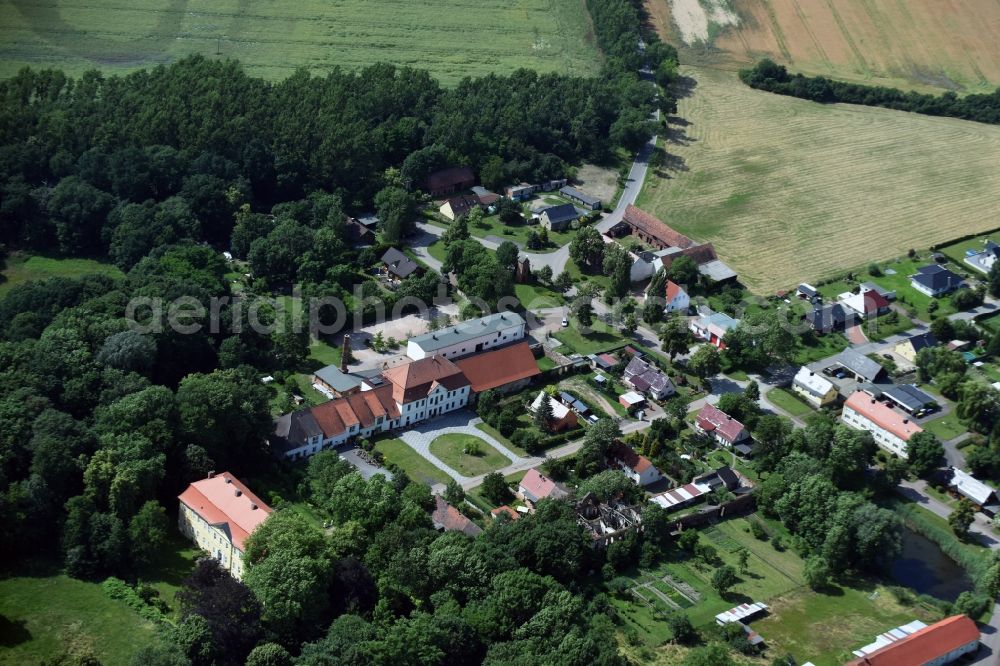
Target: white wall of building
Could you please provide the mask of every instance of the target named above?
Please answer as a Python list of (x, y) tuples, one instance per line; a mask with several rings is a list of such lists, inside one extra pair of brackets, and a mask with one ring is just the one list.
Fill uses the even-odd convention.
[(525, 325), (521, 323), (493, 332), (441, 348), (430, 351), (426, 351), (412, 340), (407, 343), (407, 356), (415, 361), (432, 356), (438, 356), (449, 359), (463, 356), (505, 345), (524, 338), (525, 332)]
[(907, 458), (907, 446), (906, 441), (885, 429), (849, 407), (845, 406), (842, 415), (842, 421), (847, 425), (855, 429), (867, 431), (871, 433), (875, 442), (881, 447), (903, 458)]

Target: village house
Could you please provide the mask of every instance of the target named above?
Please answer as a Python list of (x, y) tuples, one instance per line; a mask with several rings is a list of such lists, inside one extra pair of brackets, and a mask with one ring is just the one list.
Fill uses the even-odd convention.
[(727, 447), (731, 447), (744, 442), (750, 438), (750, 433), (741, 422), (733, 418), (713, 405), (704, 406), (698, 413), (695, 420), (695, 426), (696, 430), (711, 437), (720, 444)]
[(875, 291), (861, 291), (858, 293), (842, 294), (839, 300), (846, 308), (853, 312), (862, 319), (867, 319), (885, 314), (889, 312), (891, 304), (887, 298), (881, 294)]
[(995, 490), (972, 475), (955, 467), (950, 468), (951, 477), (948, 483), (949, 490), (955, 496), (967, 499), (975, 505), (976, 510), (980, 511), (991, 517), (1000, 512), (1000, 504)]
[(740, 322), (724, 313), (712, 311), (706, 308), (706, 312), (699, 317), (690, 321), (689, 328), (697, 339), (710, 343), (720, 349), (725, 349), (724, 337), (727, 332), (737, 327)]
[(470, 189), (478, 199), (480, 206), (486, 208), (496, 203), (501, 197), (497, 194), (481, 186), (475, 186)]
[(915, 434), (923, 430), (907, 417), (900, 414), (884, 403), (880, 402), (864, 391), (856, 391), (846, 401), (842, 415), (842, 421), (851, 428), (870, 432), (875, 442), (881, 447), (902, 458), (907, 458), (907, 441)]
[(821, 335), (835, 331), (843, 331), (857, 322), (857, 315), (853, 310), (849, 310), (839, 303), (824, 304), (816, 303), (813, 309), (804, 316), (813, 332)]
[(244, 572), (244, 557), (246, 540), (254, 531), (272, 513), (271, 509), (234, 476), (228, 472), (217, 474), (210, 472), (207, 478), (190, 484), (179, 497), (178, 523), (180, 531), (216, 560), (220, 567), (228, 571), (235, 579), (241, 579)]
[(469, 382), (473, 393), (478, 394), (488, 390), (495, 389), (502, 393), (508, 393), (518, 391), (528, 386), (533, 378), (541, 373), (527, 340), (515, 344), (455, 360), (455, 364), (462, 372)]
[(439, 208), (439, 212), (448, 219), (453, 221), (468, 214), (472, 209), (482, 206), (479, 197), (472, 195), (463, 194), (447, 199)]
[(537, 413), (542, 404), (543, 400), (548, 401), (552, 409), (552, 415), (548, 420), (548, 430), (555, 433), (574, 428), (578, 426), (577, 414), (571, 410), (569, 406), (555, 399), (543, 390), (538, 395), (531, 404), (529, 408), (532, 414)]
[(505, 196), (510, 199), (516, 201), (523, 201), (528, 199), (537, 192), (541, 190), (540, 185), (534, 184), (521, 183), (519, 184), (505, 188)]
[(501, 516), (505, 516), (512, 521), (520, 519), (520, 514), (514, 509), (507, 505), (504, 505), (499, 507), (495, 508), (490, 511), (490, 514), (493, 520), (499, 520)]
[(619, 395), (618, 401), (626, 410), (628, 414), (632, 415), (646, 406), (646, 398), (638, 392), (630, 391)]
[(600, 209), (602, 203), (600, 199), (589, 195), (575, 188), (569, 186), (565, 186), (560, 189), (560, 194), (569, 199), (576, 202), (590, 210), (596, 210)]
[(820, 298), (818, 291), (816, 288), (809, 284), (804, 283), (797, 286), (796, 294), (799, 298), (810, 302), (814, 302)]
[(471, 169), (467, 167), (452, 167), (429, 174), (423, 183), (424, 189), (432, 197), (438, 197), (450, 194), (470, 188), (475, 184), (475, 177)]
[(381, 262), (383, 263), (386, 275), (390, 280), (397, 281), (403, 280), (414, 274), (420, 275), (423, 271), (422, 267), (402, 252), (392, 246), (382, 255)]
[(838, 391), (832, 382), (803, 366), (794, 377), (792, 385), (793, 391), (814, 407), (818, 409), (834, 403), (838, 396)]
[(929, 626), (917, 621), (878, 636), (874, 643), (853, 653), (857, 658), (845, 663), (845, 666), (940, 666), (954, 662), (979, 650), (980, 632), (975, 622), (965, 615), (955, 615)]
[(963, 278), (955, 273), (937, 264), (919, 268), (916, 274), (910, 276), (911, 286), (918, 291), (928, 296), (936, 297), (954, 292), (965, 284)]
[(711, 281), (721, 283), (734, 281), (738, 275), (719, 259), (711, 243), (699, 243), (676, 231), (652, 215), (630, 204), (626, 208), (622, 220), (608, 231), (608, 235), (615, 238), (627, 235), (632, 235), (653, 248), (652, 258), (648, 263), (652, 271), (646, 270), (651, 274), (660, 268), (669, 270), (674, 260), (682, 256), (690, 258), (698, 268), (700, 274)]
[(348, 240), (355, 245), (369, 245), (374, 243), (376, 239), (374, 228), (364, 224), (359, 220), (352, 217), (348, 217), (345, 223)]
[(664, 476), (648, 458), (638, 453), (629, 446), (620, 441), (616, 440), (608, 448), (606, 454), (606, 462), (609, 468), (621, 471), (636, 485), (642, 487), (658, 482)]
[(571, 204), (560, 204), (545, 208), (539, 214), (539, 222), (542, 226), (551, 231), (562, 231), (568, 228), (572, 222), (580, 217), (579, 211)]
[(561, 499), (566, 497), (570, 494), (563, 486), (540, 472), (535, 468), (531, 468), (525, 475), (519, 483), (517, 494), (519, 498), (533, 506), (544, 498)]
[(439, 531), (455, 531), (460, 532), (470, 537), (478, 536), (483, 530), (471, 520), (465, 516), (457, 509), (449, 504), (440, 496), (435, 496), (435, 508), (431, 516), (433, 528)]
[(638, 356), (634, 356), (626, 367), (623, 374), (623, 383), (638, 392), (648, 396), (655, 400), (663, 400), (676, 394), (676, 388), (671, 380), (661, 371)]
[(933, 334), (929, 332), (925, 332), (911, 337), (899, 343), (895, 346), (893, 351), (899, 356), (905, 360), (915, 364), (917, 355), (922, 349), (936, 346), (937, 342)]
[(665, 291), (665, 303), (664, 312), (668, 314), (674, 312), (686, 313), (690, 305), (690, 299), (688, 293), (679, 285), (672, 281), (667, 280)]
[(410, 338), (407, 344), (407, 357), (417, 360), (433, 355), (445, 358), (456, 358), (509, 344), (524, 339), (527, 324), (521, 315), (513, 312), (505, 311), (475, 319), (467, 320), (455, 325)]

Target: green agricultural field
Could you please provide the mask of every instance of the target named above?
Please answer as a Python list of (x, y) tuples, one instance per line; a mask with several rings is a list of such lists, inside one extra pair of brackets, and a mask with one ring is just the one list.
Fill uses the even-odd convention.
[(995, 200), (1000, 187), (1000, 126), (853, 105), (825, 105), (753, 90), (739, 82), (735, 73), (706, 68), (685, 67), (683, 73), (692, 79), (692, 93), (679, 101), (679, 122), (673, 123), (645, 183), (637, 204), (679, 231), (701, 241), (712, 241), (720, 257), (734, 268), (751, 291), (765, 295), (801, 282), (829, 278), (875, 261), (884, 261), (971, 233), (981, 233), (996, 227)]
[(7, 259), (7, 266), (2, 272), (2, 279), (0, 279), (0, 299), (13, 287), (24, 282), (54, 277), (65, 277), (72, 278), (90, 274), (104, 274), (116, 277), (121, 277), (122, 273), (116, 266), (89, 259), (68, 258), (64, 259), (35, 256), (27, 256), (15, 254)]
[[(465, 476), (475, 476), (493, 471), (509, 465), (511, 461), (484, 440), (478, 437), (464, 434), (446, 434), (438, 437), (430, 443), (430, 452), (455, 471)], [(475, 449), (475, 453), (466, 453), (467, 447)]]
[(429, 462), (400, 439), (388, 439), (380, 441), (375, 445), (375, 449), (383, 455), (386, 461), (399, 466), (414, 481), (431, 485), (440, 483), (445, 484), (450, 480), (449, 476)]
[(250, 74), (273, 79), (285, 78), (299, 67), (321, 74), (337, 65), (352, 69), (383, 61), (428, 69), (448, 86), (467, 76), (509, 72), (524, 66), (538, 71), (593, 75), (599, 71), (599, 58), (592, 38), (589, 16), (580, 0), (482, 0), (471, 5), (453, 0), (354, 0), (251, 3), (246, 0), (139, 0), (132, 4), (103, 0), (0, 0), (0, 13), (4, 18), (0, 39), (0, 76), (9, 76), (22, 67), (59, 67), (76, 74), (95, 67), (117, 73), (168, 63), (193, 53), (241, 61)]

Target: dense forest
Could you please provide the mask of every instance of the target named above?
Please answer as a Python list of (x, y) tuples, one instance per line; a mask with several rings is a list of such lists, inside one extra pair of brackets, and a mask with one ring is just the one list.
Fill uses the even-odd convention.
[(881, 107), (930, 115), (952, 117), (992, 124), (1000, 124), (1000, 88), (989, 94), (976, 94), (960, 97), (953, 92), (946, 92), (938, 96), (878, 86), (870, 86), (833, 80), (822, 76), (808, 77), (801, 74), (789, 74), (786, 68), (765, 58), (752, 68), (741, 70), (739, 75), (742, 81), (751, 87), (779, 94), (797, 97), (823, 103), (847, 103)]

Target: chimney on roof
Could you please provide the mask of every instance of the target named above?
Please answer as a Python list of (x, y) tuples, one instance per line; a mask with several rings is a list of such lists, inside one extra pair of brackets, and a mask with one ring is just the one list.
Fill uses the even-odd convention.
[(242, 491), (238, 488), (234, 490), (234, 493), (237, 498), (238, 497), (242, 495)]
[(909, 423), (909, 419), (908, 418), (904, 418), (903, 421), (904, 424), (908, 424)]
[(348, 360), (350, 357), (350, 336), (346, 333), (343, 337), (342, 354), (340, 368), (341, 372), (346, 374), (348, 371)]
[(225, 477), (225, 482), (226, 484), (230, 484), (232, 481), (229, 477)]
[(214, 478), (215, 474), (215, 471), (213, 470), (209, 470), (207, 478), (210, 478), (208, 479)]
[(257, 504), (255, 503), (251, 503), (251, 510), (256, 510), (259, 508)]

